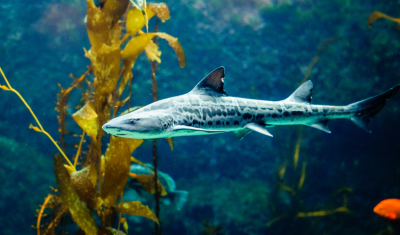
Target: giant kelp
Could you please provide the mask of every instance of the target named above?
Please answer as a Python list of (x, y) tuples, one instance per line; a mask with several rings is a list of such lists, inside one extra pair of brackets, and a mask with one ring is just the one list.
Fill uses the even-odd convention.
[[(38, 234), (55, 234), (57, 226), (66, 226), (60, 221), (65, 221), (68, 213), (85, 234), (117, 234), (121, 223), (128, 229), (127, 224), (120, 214), (138, 215), (152, 220), (158, 224), (158, 218), (150, 209), (139, 202), (124, 202), (122, 196), (123, 191), (129, 176), (129, 171), (133, 152), (144, 141), (112, 137), (104, 154), (102, 154), (102, 144), (104, 137), (103, 124), (116, 115), (119, 109), (130, 100), (131, 90), (126, 98), (121, 98), (125, 89), (128, 85), (132, 86), (132, 69), (137, 58), (144, 50), (150, 61), (161, 62), (159, 48), (153, 41), (154, 36), (167, 40), (176, 53), (181, 67), (185, 66), (184, 52), (177, 39), (165, 33), (156, 32), (144, 33), (140, 30), (146, 23), (142, 20), (137, 20), (139, 10), (130, 6), (129, 0), (103, 0), (98, 8), (92, 0), (87, 0), (87, 31), (92, 48), (85, 50), (85, 56), (90, 59), (91, 63), (86, 72), (77, 78), (73, 78), (71, 86), (65, 89), (60, 86), (61, 92), (58, 97), (57, 108), (58, 114), (61, 148), (57, 143), (44, 129), (29, 106), (18, 92), (11, 87), (2, 71), (1, 72), (8, 86), (1, 86), (2, 90), (12, 91), (19, 96), (36, 120), (37, 126), (31, 124), (31, 128), (48, 136), (57, 147), (64, 159), (57, 154), (54, 158), (54, 166), (59, 195), (56, 195), (57, 189), (47, 196), (37, 213), (38, 221), (35, 227)], [(66, 122), (69, 107), (68, 98), (71, 91), (78, 87), (86, 89), (82, 94), (81, 103), (76, 107), (80, 109), (72, 114), (72, 118), (82, 130), (82, 135), (77, 135), (67, 129)], [(168, 7), (165, 3), (147, 4), (146, 12), (149, 19), (156, 16), (163, 21), (170, 19)], [(79, 138), (79, 144), (68, 144), (66, 138), (69, 134)], [(72, 150), (69, 146), (76, 148), (76, 154), (67, 155)], [(118, 220), (118, 230), (113, 229), (114, 223)], [(100, 225), (96, 224), (95, 213), (100, 221)], [(87, 153), (82, 154), (82, 148), (88, 149)], [(157, 180), (154, 176), (153, 180), (157, 185)], [(116, 217), (120, 212), (119, 221)], [(116, 204), (119, 198), (121, 203)], [(64, 165), (64, 160), (69, 164)], [(86, 142), (87, 137), (91, 140)]]
[[(332, 197), (332, 203), (322, 210), (312, 211), (305, 211), (307, 206), (303, 204), (302, 192), (306, 178), (307, 158), (308, 157), (304, 156), (300, 167), (299, 165), (301, 161), (300, 155), (301, 144), (303, 137), (303, 128), (300, 128), (295, 147), (293, 157), (289, 156), (277, 171), (275, 184), (275, 189), (272, 191), (270, 196), (273, 200), (271, 207), (274, 217), (274, 218), (267, 223), (267, 227), (277, 226), (277, 223), (283, 220), (292, 220), (292, 221), (303, 218), (308, 218), (312, 217), (319, 218), (332, 215), (338, 213), (350, 213), (348, 206), (348, 193), (352, 192), (351, 188), (344, 187), (339, 189)], [(334, 206), (337, 197), (343, 197), (343, 204), (340, 206)], [(289, 201), (290, 207), (286, 210), (282, 210), (281, 206), (288, 203)]]

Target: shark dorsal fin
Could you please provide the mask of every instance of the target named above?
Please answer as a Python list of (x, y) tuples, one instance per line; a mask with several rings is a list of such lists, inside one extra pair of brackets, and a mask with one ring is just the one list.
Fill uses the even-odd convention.
[(295, 102), (311, 104), (313, 84), (310, 80), (304, 83), (293, 92), (285, 101), (290, 101)]
[(190, 93), (194, 94), (198, 94), (216, 96), (228, 96), (228, 95), (224, 90), (224, 80), (225, 74), (224, 67), (219, 67), (213, 71), (200, 81)]

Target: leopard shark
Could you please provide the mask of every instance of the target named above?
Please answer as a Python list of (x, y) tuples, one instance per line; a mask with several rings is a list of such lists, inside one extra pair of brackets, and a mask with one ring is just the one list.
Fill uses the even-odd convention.
[(395, 95), (400, 90), (400, 83), (383, 93), (345, 106), (316, 105), (311, 104), (313, 85), (312, 81), (306, 81), (285, 100), (277, 101), (269, 101), (232, 97), (225, 92), (224, 85), (225, 71), (224, 67), (219, 67), (213, 71), (199, 82), (189, 93), (182, 95), (161, 100), (148, 105), (127, 114), (112, 119), (102, 127), (104, 131), (115, 136), (136, 139), (154, 139), (184, 136), (204, 135), (233, 132), (238, 139), (242, 139), (247, 134), (253, 131), (272, 137), (271, 133), (265, 128), (282, 125), (306, 125), (331, 134), (326, 122), (332, 119), (349, 119), (367, 132), (371, 132), (369, 125), (372, 118), (384, 107), (387, 100)]

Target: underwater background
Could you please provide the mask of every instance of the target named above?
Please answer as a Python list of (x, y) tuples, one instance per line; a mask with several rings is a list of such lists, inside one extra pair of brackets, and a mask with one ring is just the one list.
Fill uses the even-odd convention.
[[(165, 139), (157, 140), (159, 170), (170, 175), (175, 180), (177, 189), (189, 191), (187, 203), (178, 211), (171, 205), (160, 205), (160, 229), (162, 234), (370, 234), (400, 234), (400, 230), (390, 225), (373, 212), (374, 206), (386, 198), (400, 198), (400, 94), (387, 102), (386, 106), (371, 122), (372, 134), (367, 133), (346, 119), (329, 121), (331, 135), (310, 127), (282, 126), (270, 129), (273, 138), (253, 132), (240, 141), (231, 134), (174, 138), (173, 152)], [(172, 19), (159, 25), (159, 32), (166, 32), (178, 38), (186, 57), (186, 68), (180, 68), (174, 52), (166, 41), (160, 40), (161, 62), (157, 71), (158, 100), (187, 93), (206, 75), (219, 66), (225, 66), (225, 89), (230, 96), (275, 101), (287, 98), (301, 83), (305, 76), (314, 83), (313, 104), (346, 105), (380, 93), (400, 83), (400, 35), (396, 23), (386, 20), (378, 20), (370, 30), (366, 21), (372, 12), (379, 11), (394, 17), (400, 17), (400, 1), (322, 0), (177, 0), (167, 2)], [(56, 108), (58, 84), (66, 88), (72, 83), (71, 72), (76, 77), (85, 72), (90, 60), (84, 56), (84, 48), (91, 49), (84, 21), (87, 4), (84, 0), (46, 1), (24, 1), (8, 1), (0, 3), (0, 65), (13, 87), (20, 92), (50, 135), (59, 140), (59, 128)], [(15, 94), (0, 90), (0, 234), (36, 234), (36, 214), (45, 196), (51, 192), (50, 186), (57, 188), (53, 160), (57, 150), (45, 136), (28, 128), (35, 120)], [(151, 64), (142, 54), (135, 63), (131, 101), (131, 106), (143, 106), (153, 102), (152, 91)], [(128, 219), (129, 234), (152, 234), (154, 223), (144, 218)], [(144, 163), (153, 163), (152, 141), (145, 141), (132, 155)], [(68, 111), (72, 114), (83, 90), (71, 91)], [(79, 128), (70, 117), (66, 119), (70, 131), (80, 133)], [(66, 231), (72, 234), (78, 229), (69, 218)], [(152, 197), (142, 202), (154, 208)], [(154, 22), (149, 20), (149, 30), (154, 29)]]

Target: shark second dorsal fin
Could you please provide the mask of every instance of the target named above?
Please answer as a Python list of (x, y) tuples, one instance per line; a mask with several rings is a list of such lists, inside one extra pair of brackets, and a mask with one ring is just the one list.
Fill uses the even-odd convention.
[(228, 96), (228, 95), (224, 90), (224, 80), (225, 74), (224, 67), (219, 67), (213, 71), (200, 81), (190, 93), (195, 94), (207, 95), (216, 96)]
[(312, 95), (313, 84), (310, 80), (304, 83), (289, 96), (285, 101), (297, 102), (301, 103), (305, 103), (309, 104), (311, 103)]

